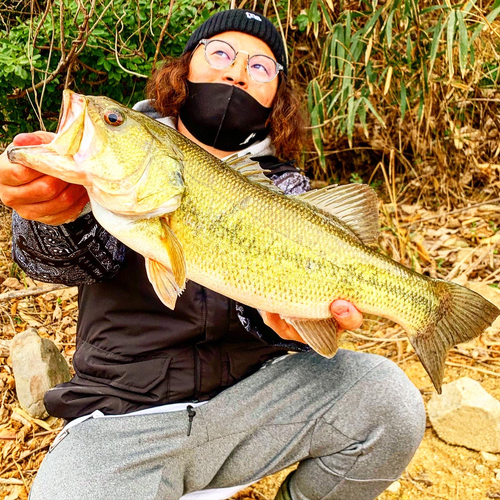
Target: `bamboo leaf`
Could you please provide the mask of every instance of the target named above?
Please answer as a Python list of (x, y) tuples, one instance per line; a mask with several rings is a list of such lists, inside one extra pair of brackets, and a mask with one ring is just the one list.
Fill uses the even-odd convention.
[(376, 11), (375, 15), (372, 16), (369, 21), (366, 25), (363, 30), (364, 35), (366, 36), (371, 30), (377, 21), (381, 14), (383, 10), (383, 7), (381, 7)]
[(359, 62), (361, 55), (363, 52), (365, 48), (365, 44), (363, 40), (358, 37), (353, 37), (353, 42), (351, 48), (351, 55), (353, 62)]
[(385, 28), (385, 32), (387, 44), (387, 48), (390, 49), (392, 44), (392, 29), (393, 19), (395, 11), (393, 11), (395, 10), (391, 11), (387, 19), (386, 25)]
[(463, 9), (463, 12), (468, 13), (469, 13), (475, 4), (476, 2), (476, 0), (469, 0)]
[(331, 0), (326, 0), (326, 2), (331, 11), (334, 12), (334, 8), (333, 1)]
[(487, 23), (491, 24), (496, 18), (500, 13), (500, 5), (496, 5), (500, 2), (496, 2), (493, 7), (493, 9), (486, 17), (486, 23), (482, 22), (478, 23), (478, 25), (474, 31), (470, 41), (471, 45), (484, 28)]
[(384, 128), (386, 127), (385, 123), (381, 116), (378, 113), (374, 107), (369, 99), (365, 98), (363, 98), (365, 101), (366, 105), (368, 108), (381, 124)]
[(401, 82), (400, 107), (401, 117), (401, 122), (402, 120), (403, 122), (407, 107), (407, 92), (405, 84), (403, 80)]
[(406, 55), (407, 63), (410, 67), (411, 66), (412, 60), (412, 51), (413, 45), (411, 39), (411, 35), (409, 32), (407, 36), (406, 51)]
[(373, 37), (370, 37), (367, 47), (365, 51), (365, 55), (364, 59), (365, 63), (365, 66), (367, 66), (370, 59), (370, 57), (373, 45)]
[(311, 114), (315, 106), (313, 95), (313, 90), (312, 81), (308, 84), (307, 91), (307, 96), (308, 110)]
[(447, 52), (448, 58), (449, 76), (451, 80), (454, 74), (453, 55), (453, 45), (455, 34), (456, 18), (456, 14), (455, 10), (451, 10), (448, 18), (447, 27)]
[(336, 48), (337, 64), (340, 73), (342, 73), (344, 67), (345, 61), (345, 40), (346, 38), (343, 26), (339, 25), (338, 36), (338, 40)]
[(366, 106), (365, 101), (366, 99), (364, 97), (359, 100), (358, 109), (357, 113), (358, 115), (366, 137), (368, 138), (369, 136), (366, 120)]
[(443, 14), (442, 13), (435, 26), (433, 36), (430, 53), (429, 75), (431, 74), (436, 58), (441, 37), (444, 27), (444, 23), (442, 23)]
[(310, 115), (311, 120), (313, 141), (316, 150), (319, 156), (320, 165), (324, 169), (326, 168), (326, 164), (324, 155), (323, 144), (323, 140), (320, 127), (320, 120), (318, 119), (317, 108), (314, 108), (311, 112), (311, 117)]
[(337, 59), (336, 58), (336, 46), (338, 42), (337, 36), (338, 30), (334, 29), (331, 36), (329, 46), (329, 52), (328, 67), (330, 74), (330, 78), (334, 78), (336, 66)]
[(435, 5), (437, 6), (433, 6), (426, 8), (425, 8), (420, 11), (420, 15), (425, 15), (430, 12), (432, 12), (436, 10), (446, 10), (449, 8), (445, 5)]
[(464, 20), (462, 11), (457, 11), (458, 28), (459, 36), (459, 64), (462, 77), (466, 76), (465, 75), (468, 57), (468, 53), (469, 45), (467, 29)]
[(335, 105), (338, 101), (340, 98), (342, 94), (342, 90), (340, 90), (332, 99), (329, 104), (327, 110), (327, 115), (329, 116), (333, 114), (339, 114), (337, 113), (332, 113), (333, 110)]
[(345, 47), (348, 49), (351, 43), (350, 36), (351, 38), (351, 13), (349, 10), (346, 15), (345, 32)]
[(346, 102), (349, 97), (353, 92), (352, 68), (352, 67), (349, 63), (345, 67), (344, 77), (342, 83), (342, 102)]
[(383, 92), (383, 95), (387, 95), (388, 92), (390, 88), (393, 71), (393, 66), (389, 66), (387, 74)]
[(418, 120), (421, 121), (424, 115), (424, 99), (423, 92), (420, 92), (419, 104), (418, 111)]
[(313, 80), (313, 89), (314, 99), (318, 113), (318, 118), (322, 124), (324, 122), (323, 103), (323, 95), (322, 90), (317, 80)]
[(347, 106), (347, 134), (349, 142), (352, 148), (352, 140), (356, 110), (355, 109), (355, 101), (354, 96), (351, 96), (348, 101)]
[[(323, 0), (320, 0), (321, 8), (321, 9), (323, 12), (323, 18), (326, 23), (329, 30), (331, 30), (333, 26), (332, 23), (331, 18), (327, 9), (326, 5), (325, 5)], [(329, 0), (330, 2), (331, 4), (331, 0)]]
[(318, 38), (319, 32), (319, 22), (321, 19), (321, 15), (318, 8), (318, 0), (312, 0), (311, 4), (309, 8), (308, 14), (309, 24), (310, 22), (313, 26), (313, 31), (315, 38)]

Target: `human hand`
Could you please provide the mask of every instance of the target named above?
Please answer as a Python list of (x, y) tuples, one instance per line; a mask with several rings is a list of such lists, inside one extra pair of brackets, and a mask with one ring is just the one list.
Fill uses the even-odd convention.
[[(361, 326), (363, 319), (362, 313), (352, 304), (345, 300), (335, 300), (330, 306), (330, 310), (332, 315), (338, 323), (337, 337), (342, 334), (344, 330), (354, 330)], [(265, 324), (271, 328), (282, 338), (288, 340), (293, 340), (306, 343), (294, 327), (289, 324), (278, 314), (261, 311), (262, 316)]]
[[(22, 165), (9, 162), (6, 151), (0, 156), (0, 200), (7, 206), (11, 207), (23, 218), (37, 221), (52, 225), (56, 225), (74, 220), (81, 212), (89, 200), (86, 189), (79, 185), (71, 184)], [(47, 144), (52, 141), (54, 134), (47, 132), (40, 132), (18, 134), (14, 139), (12, 146), (21, 146)]]

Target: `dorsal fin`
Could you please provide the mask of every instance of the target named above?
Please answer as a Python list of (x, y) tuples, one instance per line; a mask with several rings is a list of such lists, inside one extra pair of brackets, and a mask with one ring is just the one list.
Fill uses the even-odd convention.
[(277, 187), (272, 182), (265, 174), (271, 171), (262, 169), (259, 163), (251, 159), (250, 154), (239, 157), (235, 154), (224, 160), (224, 163), (231, 168), (252, 181), (260, 184), (271, 190), (282, 194), (282, 191)]
[(349, 184), (338, 186), (334, 185), (316, 190), (309, 191), (295, 197), (302, 201), (306, 202), (336, 217), (346, 224), (364, 244), (375, 244), (378, 238), (379, 228), (378, 199), (374, 190), (367, 185), (361, 184)]

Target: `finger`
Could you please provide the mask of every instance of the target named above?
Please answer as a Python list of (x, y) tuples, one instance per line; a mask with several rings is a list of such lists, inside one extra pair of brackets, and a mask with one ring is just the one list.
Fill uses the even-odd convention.
[(46, 217), (43, 217), (38, 221), (49, 225), (60, 225), (60, 224), (72, 222), (78, 218), (83, 209), (89, 201), (87, 196), (83, 196), (78, 202), (78, 203), (69, 209), (58, 214)]
[(4, 154), (0, 155), (0, 185), (13, 186), (20, 186), (44, 175), (36, 170), (26, 167), (20, 164), (10, 162), (5, 152)]
[(55, 134), (49, 132), (41, 131), (30, 133), (21, 133), (14, 137), (13, 142), (13, 146), (22, 146), (37, 145), (46, 144), (51, 142), (55, 136)]
[[(23, 184), (11, 185), (10, 186), (5, 183), (0, 192), (2, 200), (6, 205), (15, 208), (22, 205), (28, 205), (50, 201), (58, 197), (69, 185), (68, 183), (59, 179), (49, 176), (44, 175), (33, 180)], [(78, 198), (82, 195), (81, 190), (77, 197)], [(67, 205), (64, 209), (68, 208)]]
[(39, 221), (48, 224), (56, 225), (73, 220), (80, 214), (82, 210), (89, 200), (86, 190), (81, 186), (70, 184), (54, 199), (48, 201), (23, 205), (15, 208), (21, 217), (26, 219)]
[(282, 318), (279, 314), (260, 311), (263, 318), (264, 323), (271, 328), (282, 338), (288, 340), (292, 340), (304, 343), (306, 343), (294, 327), (293, 327)]
[(330, 305), (330, 310), (342, 330), (353, 330), (358, 328), (362, 325), (363, 318), (362, 314), (354, 305), (347, 301), (343, 300), (336, 300)]

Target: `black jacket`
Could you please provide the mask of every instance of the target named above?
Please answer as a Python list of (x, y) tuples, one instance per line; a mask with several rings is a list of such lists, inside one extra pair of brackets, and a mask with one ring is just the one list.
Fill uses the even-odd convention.
[[(265, 361), (291, 350), (304, 350), (303, 344), (283, 341), (263, 323), (258, 312), (190, 281), (178, 300), (174, 312), (160, 302), (147, 277), (142, 256), (116, 242), (89, 214), (74, 223), (55, 228), (14, 218), (14, 257), (27, 273), (38, 279), (79, 284), (79, 319), (77, 331), (77, 345), (73, 363), (76, 374), (70, 382), (59, 385), (47, 392), (44, 401), (49, 414), (70, 420), (98, 409), (107, 414), (120, 414), (154, 406), (183, 401), (200, 401), (208, 399), (257, 370)], [(271, 171), (268, 175), (274, 180), (288, 177), (293, 182), (299, 182), (297, 169), (290, 162), (280, 163), (273, 157), (259, 157), (260, 164)], [(56, 249), (48, 245), (59, 241)]]

